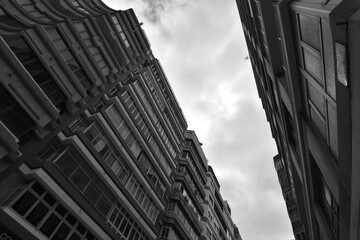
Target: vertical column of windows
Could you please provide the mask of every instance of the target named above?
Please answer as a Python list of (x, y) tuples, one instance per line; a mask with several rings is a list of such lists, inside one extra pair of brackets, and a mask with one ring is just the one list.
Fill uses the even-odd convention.
[(321, 137), (327, 144), (331, 153), (337, 158), (338, 153), (337, 132), (337, 121), (335, 77), (333, 73), (334, 64), (332, 56), (333, 46), (332, 46), (331, 36), (329, 23), (326, 19), (301, 13), (292, 12), (293, 24), (297, 34), (297, 40), (299, 53), (298, 64), (300, 68), (301, 78), (302, 96), (306, 115), (314, 126)]
[(138, 163), (139, 168), (143, 169), (147, 176), (150, 182), (156, 190), (159, 193), (160, 197), (164, 197), (165, 191), (166, 191), (166, 187), (163, 181), (160, 179), (159, 174), (158, 174), (156, 169), (145, 154), (144, 152), (140, 157)]
[(108, 139), (99, 128), (96, 123), (94, 123), (84, 132), (87, 137), (95, 149), (100, 155), (105, 162), (111, 169), (120, 181), (121, 183), (125, 183), (130, 173), (129, 167), (121, 157), (118, 151), (112, 145)]
[(191, 226), (188, 220), (181, 209), (180, 209), (176, 203), (172, 202), (170, 202), (167, 207), (167, 211), (168, 210), (175, 213), (177, 217), (180, 222), (180, 224), (184, 227), (187, 232), (191, 237), (191, 239), (196, 240), (198, 240), (199, 239), (197, 234), (196, 234), (194, 230)]
[[(174, 159), (175, 155), (176, 157), (176, 153), (173, 146), (170, 141), (160, 121), (158, 121), (155, 125), (158, 130), (159, 133), (168, 149)], [(135, 82), (134, 85), (138, 92), (140, 96), (140, 99), (144, 100), (144, 102), (148, 102), (147, 98), (142, 88), (138, 82)]]
[[(151, 136), (148, 138), (148, 142), (152, 149), (154, 154), (159, 162), (160, 162), (167, 174), (170, 175), (171, 171), (171, 168), (167, 162), (166, 158), (165, 157), (153, 136)], [(125, 103), (126, 108), (127, 107), (130, 114), (131, 115), (138, 115), (139, 113), (133, 100), (127, 91), (125, 91), (125, 92), (121, 94), (121, 96)], [(157, 117), (156, 120), (158, 121)]]
[(172, 171), (172, 170), (166, 159), (163, 154), (160, 148), (156, 142), (153, 136), (151, 136), (148, 142), (151, 147), (156, 158), (160, 163), (163, 167), (166, 173), (167, 173), (169, 177)]
[(37, 55), (31, 48), (28, 44), (23, 37), (18, 36), (14, 38), (13, 37), (5, 39), (7, 43), (16, 56), (20, 61), (28, 72), (54, 105), (58, 107), (62, 110), (64, 109), (65, 100), (65, 96), (37, 56)]
[[(162, 139), (169, 151), (172, 157), (175, 158), (176, 156), (176, 152), (165, 131), (160, 121), (155, 122), (155, 126), (157, 129)], [(134, 85), (138, 93), (140, 98), (146, 107), (146, 111), (147, 110), (148, 110), (150, 117), (154, 112), (152, 108), (151, 107), (151, 111), (147, 106), (149, 106), (150, 105), (148, 100), (141, 86), (138, 81), (134, 83)]]
[(36, 4), (35, 4), (30, 0), (16, 0), (25, 10), (26, 11), (34, 17), (40, 20), (42, 20), (48, 22), (49, 22), (49, 18), (47, 17), (42, 13), (38, 10)]
[(105, 193), (105, 186), (101, 182), (100, 178), (96, 174), (76, 151), (71, 145), (55, 162), (55, 164), (63, 173), (70, 181), (82, 194), (105, 218), (109, 212), (111, 207), (115, 204), (116, 200), (115, 196), (108, 190)]
[(116, 28), (122, 39), (126, 47), (129, 48), (130, 46), (130, 45), (124, 33), (123, 29), (122, 29), (118, 20), (116, 16), (112, 16), (111, 18), (113, 22), (114, 23)]
[(133, 197), (137, 203), (141, 208), (154, 224), (155, 224), (157, 216), (159, 212), (158, 208), (155, 205), (153, 201), (149, 195), (148, 195), (144, 189), (143, 185), (138, 181), (134, 175), (132, 175), (129, 179), (126, 185), (126, 188)]
[(340, 217), (340, 210), (339, 205), (333, 194), (330, 189), (325, 180), (311, 152), (309, 152), (309, 155), (311, 167), (311, 172), (313, 180), (313, 189), (317, 189), (313, 192), (316, 205), (318, 206), (326, 220), (326, 222), (331, 230), (332, 235), (334, 240), (338, 240), (340, 232), (340, 223), (339, 225)]
[[(151, 170), (151, 169), (155, 169), (144, 152), (143, 152), (140, 157), (137, 157), (138, 161), (138, 167), (144, 170), (149, 178), (150, 181), (154, 187), (159, 193), (161, 197), (164, 195), (166, 189), (165, 185), (160, 179), (158, 175), (155, 170)], [(108, 116), (109, 116), (110, 120), (115, 127), (123, 138), (125, 140), (130, 133), (130, 131), (126, 124), (124, 119), (122, 118), (114, 105), (112, 105), (107, 109), (105, 111)], [(145, 134), (149, 132), (146, 126)], [(125, 130), (125, 134), (123, 133)], [(150, 136), (150, 132), (148, 135)], [(136, 153), (138, 152), (137, 150)], [(140, 150), (139, 153), (141, 152)]]
[(196, 168), (195, 162), (190, 153), (185, 151), (182, 153), (182, 157), (188, 160), (189, 165), (190, 165), (194, 172), (196, 177), (200, 183), (204, 183), (202, 184), (206, 185), (205, 181), (199, 176), (201, 176), (200, 172), (197, 167)]
[(10, 205), (19, 215), (27, 221), (37, 230), (50, 239), (61, 239), (68, 240), (81, 239), (96, 240), (93, 234), (85, 227), (49, 193), (37, 182), (34, 182), (29, 185), (27, 189), (17, 196)]
[[(123, 140), (125, 140), (126, 144), (129, 148), (132, 154), (135, 159), (139, 159), (138, 158), (142, 150), (136, 139), (128, 126), (125, 121), (120, 114), (116, 109), (115, 105), (111, 105), (110, 107), (105, 110), (105, 114), (106, 113), (110, 119), (110, 120), (119, 133)], [(145, 128), (145, 133), (147, 133), (146, 129)]]
[[(119, 179), (125, 186), (126, 188), (139, 205), (145, 212), (151, 220), (151, 221), (155, 222), (157, 216), (158, 210), (155, 206), (150, 198), (145, 192), (142, 186), (133, 174), (128, 180), (130, 173), (129, 169), (125, 163), (119, 159), (119, 153), (111, 149), (113, 149), (106, 136), (105, 137), (94, 122), (90, 127), (85, 133), (85, 134), (91, 142), (95, 149), (103, 156), (109, 156), (111, 153), (104, 154), (104, 149), (110, 149), (115, 153), (110, 157), (103, 157), (111, 169)], [(142, 195), (137, 194), (137, 188), (133, 190), (131, 183), (136, 181), (138, 188), (142, 191)], [(120, 123), (119, 119), (114, 117), (116, 114), (110, 114), (113, 118), (115, 124)], [(147, 202), (151, 202), (150, 206)]]
[(134, 221), (126, 211), (122, 205), (119, 202), (113, 209), (109, 218), (107, 222), (110, 224), (111, 228), (113, 228), (116, 232), (118, 234), (123, 237), (127, 240), (150, 240), (150, 237), (146, 235), (146, 234)]
[(88, 78), (86, 74), (77, 60), (71, 51), (71, 48), (69, 48), (68, 44), (64, 41), (59, 32), (56, 28), (52, 27), (53, 28), (46, 28), (46, 31), (49, 37), (63, 58), (77, 79), (81, 84), (84, 88), (86, 90), (90, 88), (91, 86), (90, 80)]
[(106, 76), (109, 74), (109, 68), (106, 63), (102, 55), (98, 49), (93, 43), (88, 29), (84, 22), (75, 22), (75, 27), (84, 43), (98, 66), (103, 75)]

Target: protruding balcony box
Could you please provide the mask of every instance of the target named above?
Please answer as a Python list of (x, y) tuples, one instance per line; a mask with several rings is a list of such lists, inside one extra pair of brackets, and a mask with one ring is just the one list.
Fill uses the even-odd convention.
[[(18, 143), (19, 141), (11, 131), (0, 121), (0, 159), (7, 155), (15, 152), (19, 149), (19, 145)], [(10, 158), (13, 159), (13, 157)]]

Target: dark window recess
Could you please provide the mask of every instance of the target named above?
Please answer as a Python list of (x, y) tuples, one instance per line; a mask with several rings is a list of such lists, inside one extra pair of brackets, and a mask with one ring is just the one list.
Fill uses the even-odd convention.
[(43, 161), (48, 161), (53, 159), (61, 153), (64, 148), (64, 147), (56, 137), (55, 137), (49, 141), (42, 151), (41, 151), (36, 155)]
[(309, 152), (311, 168), (311, 172), (313, 179), (314, 190), (314, 194), (315, 200), (326, 220), (332, 232), (333, 240), (339, 240), (339, 221), (340, 217), (339, 210), (339, 206), (331, 191), (326, 182), (311, 152)]
[(73, 73), (84, 88), (86, 90), (87, 90), (91, 87), (91, 83), (83, 69), (78, 62), (71, 51), (71, 48), (69, 48), (67, 43), (64, 41), (59, 32), (56, 28), (47, 28), (46, 30), (48, 35), (63, 58)]
[(289, 112), (285, 106), (286, 105), (282, 105), (284, 106), (284, 115), (285, 119), (286, 127), (289, 143), (294, 147), (296, 147), (296, 134), (294, 130), (294, 125), (293, 120)]
[[(56, 160), (55, 164), (64, 174), (70, 181), (97, 210), (105, 217), (106, 217), (116, 199), (114, 195), (103, 185), (100, 179), (92, 169), (88, 165), (74, 148), (71, 145), (64, 154), (57, 160)], [(71, 216), (68, 220), (71, 223)]]
[(0, 120), (19, 140), (21, 144), (26, 141), (32, 137), (34, 133), (32, 130), (34, 128), (35, 124), (31, 118), (27, 114), (13, 98), (0, 83)]
[(103, 100), (101, 99), (99, 99), (99, 100), (92, 105), (92, 106), (94, 110), (94, 111), (98, 112), (102, 110), (105, 106), (105, 104)]
[(25, 68), (42, 90), (54, 105), (60, 109), (60, 113), (63, 113), (65, 110), (65, 96), (57, 84), (39, 59), (35, 52), (31, 48), (27, 42), (22, 37), (16, 36), (18, 37), (5, 38), (6, 42)]

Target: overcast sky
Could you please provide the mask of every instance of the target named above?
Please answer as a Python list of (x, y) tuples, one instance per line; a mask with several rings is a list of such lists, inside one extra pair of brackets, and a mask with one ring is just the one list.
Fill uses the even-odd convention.
[(187, 120), (190, 129), (195, 131), (203, 146), (204, 151), (220, 183), (222, 196), (228, 201), (232, 211), (232, 217), (244, 240), (288, 240), (293, 239), (290, 222), (277, 178), (272, 159), (277, 153), (274, 141), (258, 96), (249, 60), (246, 60), (247, 50), (236, 5), (235, 0), (102, 0), (111, 7), (118, 10), (133, 8), (140, 22), (144, 23), (143, 27), (149, 38), (154, 55), (160, 60)]

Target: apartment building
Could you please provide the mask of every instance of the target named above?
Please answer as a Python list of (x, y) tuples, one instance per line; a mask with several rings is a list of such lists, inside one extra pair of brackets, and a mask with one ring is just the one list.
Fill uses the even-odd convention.
[(359, 100), (357, 77), (359, 69), (356, 65), (359, 57), (358, 49), (360, 45), (358, 40), (359, 2), (350, 0), (339, 1), (335, 0), (293, 1), (288, 0), (270, 1), (248, 0), (236, 0), (258, 91), (279, 152), (274, 158), (274, 163), (287, 207), (296, 240), (313, 239), (311, 240), (331, 239), (352, 240), (359, 239), (359, 206), (360, 202), (359, 187), (359, 136), (358, 125), (360, 117), (358, 112)]
[(133, 10), (118, 11), (110, 8), (99, 0), (0, 0), (0, 207), (0, 235), (6, 239), (120, 239), (137, 240), (160, 239), (236, 239), (235, 228), (228, 213), (227, 227), (222, 229), (226, 235), (217, 235), (213, 238), (207, 238), (204, 231), (206, 196), (205, 190), (209, 168), (194, 131), (187, 130), (187, 123), (160, 63), (153, 55), (146, 35)]

